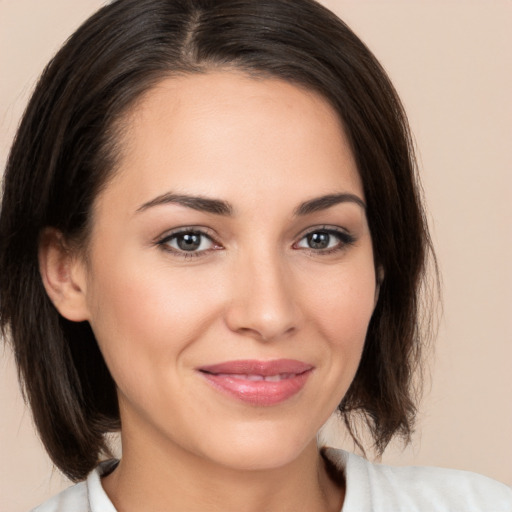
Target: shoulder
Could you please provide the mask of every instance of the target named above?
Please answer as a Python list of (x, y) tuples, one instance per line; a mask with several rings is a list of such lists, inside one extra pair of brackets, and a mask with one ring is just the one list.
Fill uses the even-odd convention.
[(117, 461), (111, 460), (100, 464), (94, 471), (89, 474), (87, 480), (74, 485), (63, 491), (44, 503), (35, 508), (30, 512), (117, 512), (103, 489), (101, 482), (101, 476), (110, 471), (117, 465)]
[(75, 512), (88, 512), (88, 505), (87, 486), (85, 481), (68, 488), (44, 503), (35, 508), (30, 512), (60, 512), (73, 510)]
[(438, 512), (460, 511), (469, 512), (512, 512), (512, 489), (506, 485), (481, 475), (465, 471), (428, 467), (395, 467), (372, 463), (361, 457), (340, 450), (326, 449), (326, 456), (338, 467), (344, 471), (346, 480), (346, 501), (342, 512), (369, 511), (375, 512), (400, 511), (409, 512), (431, 510)]

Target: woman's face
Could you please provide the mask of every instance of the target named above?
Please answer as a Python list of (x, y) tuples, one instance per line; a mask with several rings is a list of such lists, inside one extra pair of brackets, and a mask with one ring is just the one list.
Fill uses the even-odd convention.
[(174, 457), (193, 456), (231, 467), (259, 469), (281, 466), (298, 458), (315, 440), (316, 432), (337, 406), (354, 378), (377, 293), (371, 239), (366, 220), (362, 185), (339, 119), (328, 103), (314, 93), (277, 80), (251, 78), (236, 72), (213, 73), (168, 79), (151, 90), (127, 116), (121, 142), (122, 154), (118, 173), (96, 199), (84, 287), (85, 311), (118, 389), (123, 431), (123, 449), (137, 454), (171, 452)]

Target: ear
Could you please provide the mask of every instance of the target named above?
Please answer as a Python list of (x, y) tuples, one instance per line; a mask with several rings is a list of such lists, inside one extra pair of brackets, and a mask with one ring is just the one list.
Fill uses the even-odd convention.
[(72, 251), (66, 243), (61, 232), (53, 228), (46, 228), (43, 232), (39, 244), (38, 256), (40, 272), (44, 286), (49, 297), (60, 314), (66, 319), (77, 322), (89, 319), (86, 297), (86, 275), (84, 263), (77, 255), (76, 251)]
[(379, 265), (376, 268), (376, 286), (375, 291), (374, 308), (376, 307), (379, 298), (381, 285), (384, 279), (385, 272), (384, 271), (383, 266)]

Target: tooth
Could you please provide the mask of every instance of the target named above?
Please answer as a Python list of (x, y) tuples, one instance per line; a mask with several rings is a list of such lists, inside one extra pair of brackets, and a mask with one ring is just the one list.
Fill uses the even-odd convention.
[(245, 378), (250, 381), (260, 381), (264, 380), (264, 377), (260, 375), (246, 375)]
[(277, 382), (281, 380), (282, 376), (278, 374), (279, 375), (267, 376), (265, 377), (265, 381), (272, 382)]

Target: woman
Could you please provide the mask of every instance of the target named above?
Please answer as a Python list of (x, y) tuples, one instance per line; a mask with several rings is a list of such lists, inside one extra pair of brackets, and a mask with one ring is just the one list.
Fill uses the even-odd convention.
[[(430, 245), (420, 202), (406, 120), (394, 90), (373, 56), (344, 24), (313, 1), (225, 1), (119, 0), (103, 8), (73, 35), (46, 70), (26, 112), (8, 162), (0, 221), (1, 319), (3, 330), (9, 332), (37, 427), (54, 464), (79, 484), (37, 510), (332, 510), (511, 509), (509, 488), (478, 476), (442, 470), (380, 467), (345, 452), (317, 449), (316, 432), (337, 407), (349, 426), (357, 414), (366, 419), (378, 453), (397, 435), (409, 440), (415, 412), (411, 381), (421, 348), (417, 298)], [(104, 434), (121, 429), (122, 460), (99, 463), (109, 453)]]

